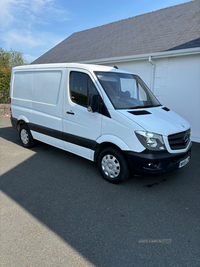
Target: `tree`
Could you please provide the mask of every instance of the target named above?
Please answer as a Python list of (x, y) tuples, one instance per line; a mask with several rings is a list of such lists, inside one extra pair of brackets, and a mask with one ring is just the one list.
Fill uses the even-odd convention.
[(28, 63), (24, 58), (24, 56), (22, 52), (18, 51), (16, 51), (12, 49), (9, 51), (3, 50), (1, 47), (0, 50), (0, 69), (5, 68), (11, 69), (13, 67), (23, 65), (27, 65)]
[(22, 52), (16, 51), (11, 49), (10, 51), (2, 50), (4, 49), (0, 48), (0, 103), (9, 103), (9, 95), (10, 95), (9, 91), (10, 83), (10, 79), (12, 68), (13, 67), (21, 65), (25, 65), (29, 63), (24, 59), (24, 56)]

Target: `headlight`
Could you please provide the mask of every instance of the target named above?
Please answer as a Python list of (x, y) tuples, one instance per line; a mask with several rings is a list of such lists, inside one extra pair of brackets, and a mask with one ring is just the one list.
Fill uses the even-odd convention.
[(158, 151), (162, 150), (166, 150), (166, 149), (162, 135), (157, 134), (149, 132), (143, 131), (139, 130), (141, 131), (135, 131), (137, 137), (144, 147), (150, 150)]

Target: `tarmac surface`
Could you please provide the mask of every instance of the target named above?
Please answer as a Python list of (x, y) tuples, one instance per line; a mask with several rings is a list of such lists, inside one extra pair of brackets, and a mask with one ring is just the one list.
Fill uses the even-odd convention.
[(9, 118), (0, 118), (0, 257), (0, 266), (12, 267), (77, 266), (117, 267), (184, 266), (192, 267), (200, 265), (200, 147), (200, 143), (193, 143), (191, 160), (188, 165), (179, 170), (158, 177), (132, 176), (124, 183), (117, 185), (109, 183), (102, 178), (98, 171), (96, 164), (77, 156), (39, 142), (31, 149), (23, 148), (20, 143), (18, 133), (11, 126)]

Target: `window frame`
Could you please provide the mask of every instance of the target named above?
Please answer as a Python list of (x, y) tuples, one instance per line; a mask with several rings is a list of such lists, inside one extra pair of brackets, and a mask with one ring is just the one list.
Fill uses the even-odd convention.
[[(135, 109), (156, 107), (161, 106), (160, 102), (144, 82), (138, 75), (130, 73), (118, 72), (99, 71), (96, 71), (94, 72), (105, 93), (109, 99), (115, 110), (122, 110)], [(120, 78), (120, 75), (130, 75), (136, 80), (137, 84), (137, 89), (138, 87), (138, 83), (142, 89), (146, 92), (147, 96), (147, 101), (144, 102), (150, 101), (149, 100), (149, 98), (152, 102), (152, 105), (147, 105), (131, 107), (124, 107), (122, 106), (118, 107), (114, 102), (115, 98), (111, 98), (113, 97), (109, 94), (98, 75), (99, 75), (103, 74), (116, 74), (118, 79), (118, 75)], [(139, 99), (139, 89), (137, 92), (137, 99)], [(155, 99), (155, 104), (153, 104), (153, 102)]]
[[(74, 102), (73, 103), (86, 108), (88, 107), (89, 98), (89, 94), (90, 86), (89, 88), (90, 82), (91, 82), (95, 89), (97, 94), (100, 95), (95, 84), (89, 74), (85, 72), (77, 70), (70, 70), (69, 75), (69, 89), (70, 101)], [(86, 90), (87, 94), (86, 96), (87, 98), (87, 105), (86, 105), (79, 103), (77, 102), (79, 101), (74, 101), (72, 98), (72, 92), (75, 92), (71, 90), (71, 85), (72, 79), (71, 74), (73, 73), (77, 73), (87, 75), (87, 92)]]

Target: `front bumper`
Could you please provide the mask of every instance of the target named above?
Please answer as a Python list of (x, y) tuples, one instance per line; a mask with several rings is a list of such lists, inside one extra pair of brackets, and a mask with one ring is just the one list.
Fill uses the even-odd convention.
[(178, 169), (180, 161), (184, 160), (186, 158), (191, 155), (191, 151), (192, 143), (191, 143), (186, 153), (180, 153), (170, 154), (169, 152), (165, 151), (151, 151), (146, 149), (146, 150), (140, 153), (133, 152), (127, 151), (126, 150), (125, 155), (129, 164), (131, 171), (135, 174), (159, 175), (162, 174)]

